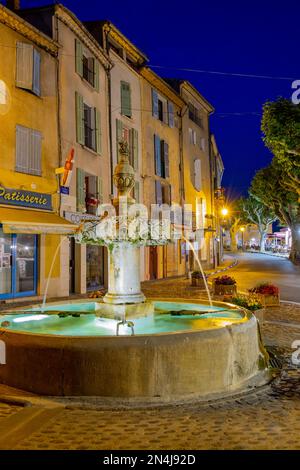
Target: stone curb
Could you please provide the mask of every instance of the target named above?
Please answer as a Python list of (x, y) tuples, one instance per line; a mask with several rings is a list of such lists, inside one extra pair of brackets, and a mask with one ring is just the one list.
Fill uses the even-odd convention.
[(225, 267), (221, 269), (219, 269), (211, 273), (208, 273), (207, 276), (208, 278), (215, 275), (220, 273), (225, 272), (230, 269), (238, 265), (238, 260), (235, 258), (233, 262), (228, 266)]

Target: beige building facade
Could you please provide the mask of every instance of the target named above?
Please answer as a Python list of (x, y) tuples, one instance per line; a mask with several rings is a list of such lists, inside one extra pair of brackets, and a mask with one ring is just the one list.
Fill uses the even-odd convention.
[[(110, 60), (94, 38), (74, 14), (60, 4), (47, 7), (22, 10), (21, 14), (60, 44), (58, 79), (58, 94), (59, 104), (58, 109), (60, 152), (60, 166), (64, 166), (66, 161), (70, 159), (71, 169), (67, 181), (61, 184), (61, 195), (60, 214), (69, 221), (77, 224), (88, 219), (96, 219), (98, 215), (98, 206), (105, 201), (109, 201), (111, 174), (110, 169), (109, 126), (108, 105)], [(70, 293), (82, 294), (102, 288), (106, 281), (106, 253), (104, 248), (96, 245), (80, 245), (75, 243), (73, 239), (66, 239), (61, 246), (61, 290), (64, 296)], [(75, 156), (71, 160), (70, 155), (73, 150)]]

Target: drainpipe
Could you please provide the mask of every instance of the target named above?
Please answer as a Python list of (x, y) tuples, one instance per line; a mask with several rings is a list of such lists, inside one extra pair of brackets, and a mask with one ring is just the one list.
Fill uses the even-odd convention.
[[(62, 141), (61, 118), (61, 101), (60, 78), (60, 57), (59, 59), (60, 50), (58, 50), (58, 55), (56, 59), (56, 78), (57, 100), (57, 120), (58, 142), (59, 167), (63, 166), (62, 147)], [(59, 42), (59, 36), (58, 19), (55, 15), (55, 39), (58, 44)], [(61, 196), (59, 193), (59, 203), (58, 212), (61, 216)], [(60, 186), (58, 180), (58, 190), (60, 193)]]
[[(113, 149), (112, 126), (112, 103), (111, 94), (112, 90), (111, 83), (111, 69), (109, 66), (106, 70), (106, 72), (108, 84), (107, 94), (109, 114), (109, 140), (110, 162), (110, 173), (111, 171), (110, 185), (111, 197), (113, 197), (114, 190), (113, 177), (114, 170), (113, 157)], [(105, 50), (109, 57), (109, 46), (108, 37), (110, 30), (105, 30), (104, 35), (105, 33), (105, 44), (103, 44)]]

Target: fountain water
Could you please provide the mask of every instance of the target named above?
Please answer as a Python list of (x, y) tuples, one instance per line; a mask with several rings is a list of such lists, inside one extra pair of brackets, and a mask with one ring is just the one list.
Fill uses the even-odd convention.
[[(114, 174), (114, 181), (119, 193), (114, 202), (116, 215), (103, 220), (104, 224), (116, 223), (116, 232), (112, 231), (109, 235), (102, 231), (102, 224), (86, 223), (76, 237), (77, 242), (104, 245), (109, 249), (109, 267), (108, 292), (103, 301), (91, 301), (63, 302), (46, 305), (48, 288), (56, 256), (64, 239), (57, 248), (49, 274), (42, 309), (34, 306), (26, 311), (2, 312), (3, 325), (0, 329), (1, 338), (5, 341), (9, 362), (0, 368), (0, 382), (8, 385), (44, 395), (83, 395), (133, 398), (142, 397), (147, 399), (157, 397), (167, 400), (180, 397), (230, 393), (252, 384), (264, 383), (268, 379), (266, 355), (259, 338), (257, 322), (253, 315), (243, 309), (228, 304), (212, 302), (206, 282), (209, 303), (201, 301), (187, 302), (183, 300), (172, 302), (159, 299), (147, 302), (141, 290), (139, 252), (141, 246), (164, 244), (171, 240), (166, 236), (157, 237), (148, 224), (142, 224), (146, 230), (132, 233), (128, 227), (129, 218), (123, 211), (135, 201), (128, 195), (134, 184), (134, 169), (129, 165), (127, 146), (120, 143), (120, 161)], [(195, 252), (195, 258), (206, 281), (200, 261)], [(133, 217), (135, 223), (139, 217)]]

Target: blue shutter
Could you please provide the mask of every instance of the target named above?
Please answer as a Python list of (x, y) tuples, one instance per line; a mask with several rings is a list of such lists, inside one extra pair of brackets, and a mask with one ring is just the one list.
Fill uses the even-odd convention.
[(41, 94), (40, 81), (41, 58), (41, 56), (39, 52), (35, 49), (33, 51), (33, 91), (36, 95), (40, 96)]
[(159, 118), (159, 114), (158, 99), (158, 95), (156, 91), (157, 90), (152, 89), (152, 110), (153, 118), (154, 116), (157, 120)]
[(17, 42), (17, 49), (16, 54), (17, 58), (16, 67), (16, 86), (24, 89), (33, 90), (33, 46), (27, 43)]
[(101, 115), (99, 111), (95, 108), (94, 110), (95, 116), (95, 149), (97, 153), (101, 155), (102, 151), (102, 141), (101, 122)]
[(78, 143), (83, 145), (85, 144), (84, 119), (84, 105), (83, 98), (80, 94), (76, 92), (75, 94), (76, 108), (76, 129), (77, 141)]
[(161, 159), (161, 143), (160, 138), (156, 135), (154, 135), (154, 147), (155, 165), (155, 174), (158, 176), (162, 176)]
[(121, 114), (130, 118), (132, 117), (131, 100), (131, 88), (129, 83), (122, 81), (121, 82)]
[(162, 196), (162, 186), (160, 181), (155, 181), (155, 185), (156, 199), (156, 204), (157, 204), (161, 205), (163, 201)]
[(168, 119), (169, 127), (173, 128), (174, 126), (174, 106), (172, 102), (168, 102)]
[(165, 141), (164, 143), (164, 176), (165, 178), (169, 178), (169, 146)]

